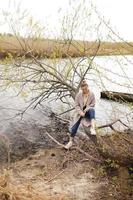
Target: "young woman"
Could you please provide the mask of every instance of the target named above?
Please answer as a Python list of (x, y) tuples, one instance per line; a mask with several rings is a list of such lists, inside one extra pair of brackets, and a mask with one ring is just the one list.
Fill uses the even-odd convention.
[(64, 147), (67, 149), (68, 149), (72, 146), (73, 142), (73, 139), (76, 134), (80, 124), (81, 123), (85, 126), (90, 127), (90, 132), (92, 135), (96, 135), (95, 126), (95, 108), (94, 110), (95, 104), (95, 98), (94, 93), (90, 90), (88, 85), (86, 81), (84, 79), (81, 84), (81, 91), (79, 91), (75, 98), (75, 111), (74, 120), (74, 124), (71, 128), (70, 131), (71, 137), (70, 135), (70, 140), (66, 146)]

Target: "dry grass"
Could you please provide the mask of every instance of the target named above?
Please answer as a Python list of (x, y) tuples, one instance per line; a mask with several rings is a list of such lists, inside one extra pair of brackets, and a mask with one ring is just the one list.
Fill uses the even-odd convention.
[(61, 197), (50, 197), (46, 195), (39, 193), (36, 189), (35, 190), (31, 184), (30, 186), (30, 184), (26, 186), (24, 185), (19, 186), (12, 184), (10, 180), (11, 176), (11, 175), (9, 171), (5, 171), (4, 175), (1, 175), (0, 178), (0, 200), (64, 200), (64, 197), (60, 196)]
[[(11, 36), (0, 36), (0, 57), (6, 57), (10, 52), (13, 56), (17, 56), (25, 54), (25, 50), (26, 51), (32, 50), (32, 53), (40, 57), (65, 57), (69, 54), (73, 57), (83, 56), (90, 55), (94, 55), (98, 46), (98, 42), (90, 42), (84, 41), (86, 42), (80, 41), (63, 41), (59, 40), (39, 39), (28, 39), (18, 38)], [(131, 41), (129, 44), (121, 42), (116, 43), (106, 42), (101, 42), (100, 48), (99, 49), (97, 55), (101, 56), (108, 55), (133, 55), (133, 44)]]

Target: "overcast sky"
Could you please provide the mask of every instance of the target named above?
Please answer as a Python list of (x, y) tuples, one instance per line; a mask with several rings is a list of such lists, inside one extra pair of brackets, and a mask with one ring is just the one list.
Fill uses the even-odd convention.
[[(111, 23), (115, 29), (117, 29), (121, 36), (125, 39), (131, 41), (133, 40), (133, 30), (132, 26), (133, 14), (132, 8), (133, 10), (133, 0), (93, 0), (93, 4), (95, 4), (99, 12), (104, 16), (105, 16), (105, 19), (110, 20)], [(27, 9), (32, 16), (36, 19), (42, 22), (47, 21), (50, 27), (54, 26), (58, 27), (59, 21), (57, 13), (58, 13), (59, 9), (61, 9), (65, 12), (67, 10), (69, 10), (69, 0), (20, 0), (22, 1), (16, 0), (17, 3), (21, 1), (21, 8), (23, 9)], [(5, 10), (9, 10), (13, 11), (14, 3), (13, 5), (14, 0), (0, 0), (0, 11)], [(1, 23), (0, 30), (0, 32), (8, 32), (8, 28)], [(89, 2), (89, 0), (86, 0), (86, 6)], [(75, 0), (76, 3), (81, 0)]]

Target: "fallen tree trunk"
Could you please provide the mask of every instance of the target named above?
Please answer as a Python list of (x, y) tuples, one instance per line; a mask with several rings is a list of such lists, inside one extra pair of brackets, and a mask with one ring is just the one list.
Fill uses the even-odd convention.
[(122, 102), (129, 102), (133, 103), (133, 94), (124, 93), (120, 92), (106, 91), (102, 91), (101, 94), (101, 98), (108, 99), (108, 100), (112, 100)]

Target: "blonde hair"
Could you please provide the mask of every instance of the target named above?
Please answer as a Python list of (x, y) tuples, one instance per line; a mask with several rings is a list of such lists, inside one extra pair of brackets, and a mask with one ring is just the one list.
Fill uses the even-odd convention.
[(87, 82), (85, 81), (87, 80), (83, 80), (81, 84), (81, 87), (88, 86)]

